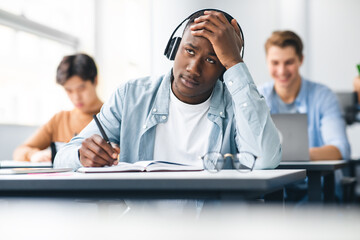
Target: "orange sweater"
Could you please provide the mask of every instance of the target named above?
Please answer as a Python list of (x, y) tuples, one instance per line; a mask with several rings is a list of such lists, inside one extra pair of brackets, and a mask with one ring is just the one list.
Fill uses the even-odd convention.
[(36, 133), (32, 136), (22, 145), (16, 148), (13, 155), (14, 160), (19, 161), (30, 161), (31, 156), (36, 152), (48, 148), (52, 142), (68, 142), (86, 126), (92, 120), (92, 116), (100, 111), (100, 109), (93, 113), (86, 114), (75, 108), (70, 111), (62, 111), (56, 114), (44, 125), (38, 129)]

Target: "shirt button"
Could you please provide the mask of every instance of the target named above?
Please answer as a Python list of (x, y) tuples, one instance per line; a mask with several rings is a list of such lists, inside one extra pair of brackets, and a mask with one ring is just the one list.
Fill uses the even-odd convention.
[(146, 125), (143, 125), (144, 130), (146, 127)]
[(233, 84), (233, 81), (229, 81), (228, 84), (230, 86), (234, 85)]
[(243, 103), (242, 105), (243, 107), (247, 107), (247, 103)]
[(164, 121), (167, 117), (166, 116), (162, 116), (162, 118)]
[(219, 116), (223, 116), (223, 112), (218, 113), (221, 115)]
[(154, 107), (153, 112), (156, 112), (158, 110), (155, 108)]

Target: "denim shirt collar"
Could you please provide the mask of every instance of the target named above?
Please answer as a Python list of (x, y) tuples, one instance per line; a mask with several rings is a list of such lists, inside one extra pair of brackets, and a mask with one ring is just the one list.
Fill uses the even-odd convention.
[[(294, 101), (299, 113), (306, 113), (307, 111), (307, 100), (306, 100), (308, 95), (309, 87), (308, 81), (301, 77), (301, 85), (300, 90), (297, 96)], [(275, 95), (277, 94), (274, 87), (274, 82), (272, 82), (272, 86), (271, 97), (272, 101), (275, 101)], [(272, 103), (272, 104), (274, 108), (277, 104), (275, 102)], [(273, 113), (278, 113), (277, 111)]]
[(169, 108), (170, 94), (171, 88), (172, 70), (165, 75), (164, 76), (162, 80), (154, 102), (152, 108), (152, 114), (159, 115), (169, 115)]
[[(169, 106), (171, 86), (172, 76), (172, 68), (163, 78), (158, 91), (154, 102), (151, 111), (153, 115), (158, 115), (169, 116)], [(225, 118), (225, 110), (224, 89), (223, 82), (218, 80), (215, 85), (213, 91), (210, 102), (210, 106), (209, 113), (218, 117)]]

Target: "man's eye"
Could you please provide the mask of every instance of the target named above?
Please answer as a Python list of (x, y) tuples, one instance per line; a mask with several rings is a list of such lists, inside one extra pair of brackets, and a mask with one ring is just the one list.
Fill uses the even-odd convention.
[(215, 61), (213, 59), (209, 58), (207, 58), (206, 61), (212, 64), (215, 64)]
[(186, 49), (187, 53), (191, 54), (189, 55), (194, 55), (194, 51), (190, 49)]
[(290, 65), (294, 64), (294, 61), (290, 61), (286, 62), (286, 65)]

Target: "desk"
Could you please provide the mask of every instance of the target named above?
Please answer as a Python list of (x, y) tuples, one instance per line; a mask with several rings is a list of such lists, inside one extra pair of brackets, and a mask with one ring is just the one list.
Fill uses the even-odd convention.
[(29, 162), (23, 161), (5, 160), (0, 160), (0, 168), (52, 168), (52, 163), (50, 162)]
[(0, 175), (0, 196), (40, 196), (44, 197), (107, 198), (154, 199), (211, 199), (230, 200), (249, 199), (258, 197), (264, 194), (275, 192), (283, 189), (285, 185), (304, 180), (306, 176), (306, 170), (256, 170), (250, 173), (240, 173), (235, 170), (223, 170), (218, 173), (210, 173), (205, 171), (197, 172), (175, 172), (107, 173), (85, 174), (71, 172), (67, 173), (51, 174), (7, 175)]
[[(306, 169), (308, 178), (308, 194), (310, 202), (320, 202), (322, 199), (322, 192), (324, 192), (324, 201), (329, 202), (335, 202), (335, 188), (334, 171), (342, 168), (347, 165), (347, 161), (343, 160), (335, 160), (333, 161), (320, 161), (298, 162), (281, 162), (277, 169)], [(321, 182), (321, 176), (324, 176), (324, 189), (322, 189)]]

